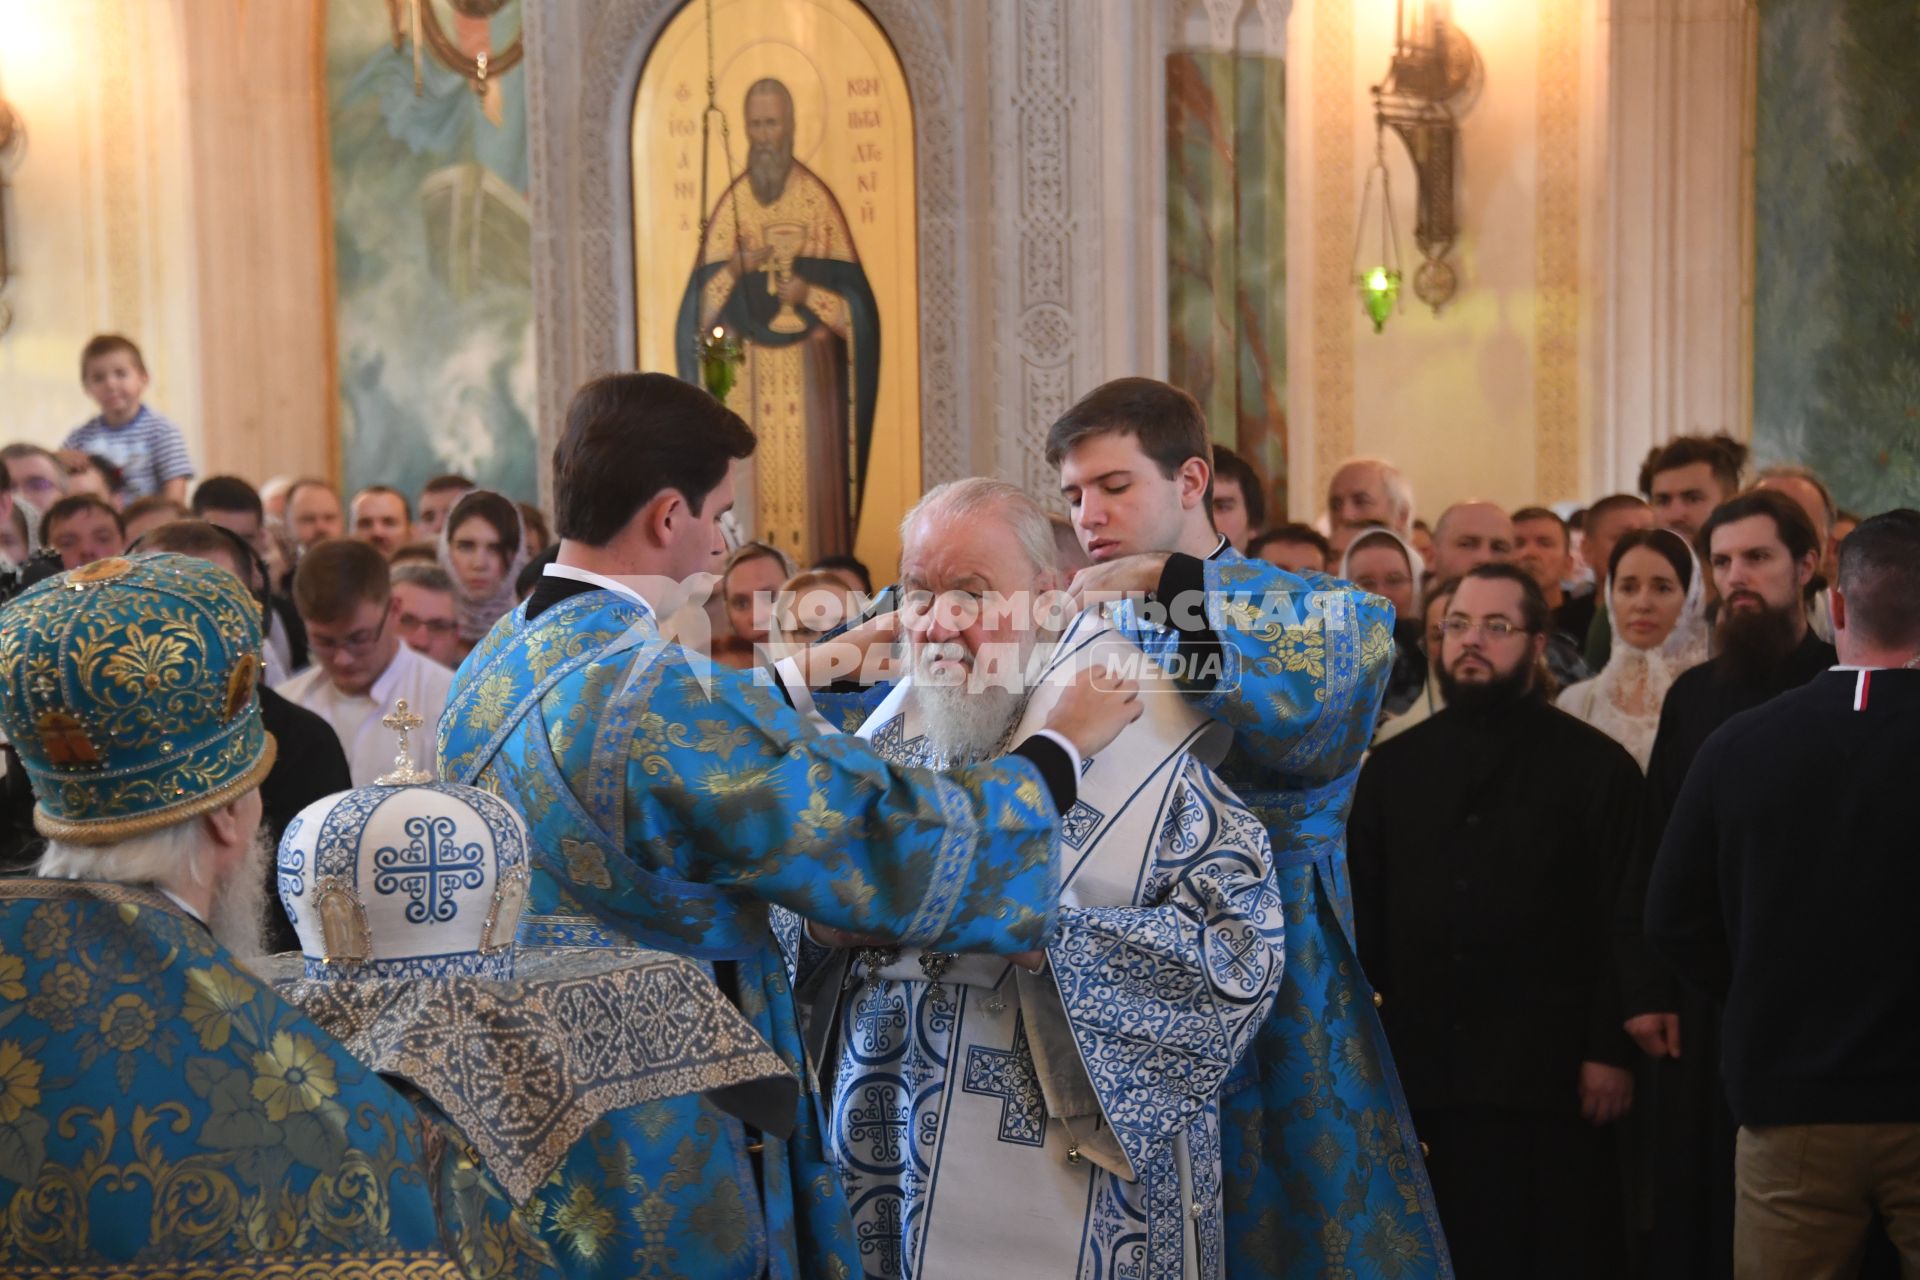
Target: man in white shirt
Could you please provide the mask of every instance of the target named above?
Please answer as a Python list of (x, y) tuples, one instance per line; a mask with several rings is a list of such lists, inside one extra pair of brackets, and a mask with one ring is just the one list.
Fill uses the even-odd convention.
[(328, 720), (341, 740), (355, 788), (368, 785), (395, 768), (394, 737), (381, 723), (401, 699), (425, 724), (411, 739), (414, 768), (432, 770), (436, 730), (451, 688), (452, 671), (402, 643), (387, 562), (377, 549), (365, 542), (337, 539), (317, 543), (302, 559), (293, 583), (294, 600), (307, 629), (314, 667), (277, 687), (280, 695)]

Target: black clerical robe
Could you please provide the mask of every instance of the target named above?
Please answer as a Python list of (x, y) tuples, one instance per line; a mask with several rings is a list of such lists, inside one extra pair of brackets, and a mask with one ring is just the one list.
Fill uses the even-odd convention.
[[(306, 806), (323, 797), (353, 788), (348, 763), (336, 732), (325, 719), (264, 687), (259, 690), (263, 726), (277, 739), (276, 761), (261, 785), (263, 828), (275, 849), (288, 824)], [(300, 943), (278, 895), (277, 858), (268, 858), (265, 870), (268, 886), (266, 942), (269, 953), (300, 949)]]
[(1459, 1274), (1465, 1276), (1616, 1275), (1621, 1262), (1620, 1204), (1610, 1134), (1580, 1120), (1578, 1087), (1581, 1063), (1628, 1064), (1633, 1049), (1623, 1030), (1609, 935), (1619, 877), (1639, 828), (1643, 780), (1632, 757), (1608, 737), (1537, 698), (1489, 712), (1452, 707), (1376, 749), (1360, 776), (1348, 833), (1359, 959), (1382, 1000), (1381, 1014), (1418, 1128), (1427, 1145), (1436, 1198)]
[(1809, 631), (1773, 672), (1763, 679), (1738, 679), (1726, 658), (1717, 658), (1680, 675), (1667, 694), (1648, 770), (1646, 826), (1622, 884), (1617, 923), (1624, 1015), (1663, 1012), (1679, 1014), (1682, 1056), (1639, 1066), (1651, 1147), (1636, 1159), (1637, 1175), (1649, 1180), (1652, 1218), (1647, 1273), (1654, 1280), (1721, 1280), (1732, 1275), (1732, 1164), (1735, 1129), (1719, 1076), (1720, 1011), (1715, 1000), (1685, 986), (1645, 942), (1642, 920), (1651, 868), (1666, 823), (1701, 745), (1729, 719), (1806, 683), (1838, 661), (1835, 649)]

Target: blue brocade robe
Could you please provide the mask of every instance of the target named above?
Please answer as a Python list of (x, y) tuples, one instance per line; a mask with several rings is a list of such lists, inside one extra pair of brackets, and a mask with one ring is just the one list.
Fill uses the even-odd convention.
[(552, 1276), (552, 1258), (467, 1156), (464, 1145), (248, 972), (197, 922), (159, 894), (143, 889), (68, 881), (0, 880), (0, 1276), (113, 1277), (119, 1280), (249, 1280), (267, 1274), (408, 1280)]
[[(1453, 1274), (1425, 1166), (1382, 1026), (1354, 952), (1345, 836), (1352, 794), (1393, 661), (1393, 610), (1387, 601), (1325, 576), (1300, 577), (1225, 549), (1203, 563), (1207, 623), (1219, 640), (1219, 676), (1189, 689), (1194, 706), (1233, 729), (1235, 742), (1216, 773), (1268, 828), (1286, 914), (1286, 960), (1276, 1007), (1223, 1088), (1221, 1102), (1227, 1274), (1232, 1277), (1449, 1277)], [(1121, 631), (1171, 668), (1181, 635), (1122, 603), (1108, 614)], [(819, 713), (831, 723), (863, 718), (885, 693), (875, 688), (855, 694), (814, 694)], [(1269, 593), (1283, 593), (1288, 607), (1262, 610)]]
[[(773, 902), (828, 925), (948, 950), (1014, 953), (1040, 945), (1059, 895), (1057, 815), (1036, 767), (1012, 757), (943, 775), (889, 765), (859, 739), (821, 736), (768, 686), (663, 642), (651, 611), (632, 598), (598, 589), (560, 600), (529, 623), (524, 606), (502, 620), (460, 669), (440, 731), (441, 776), (490, 788), (521, 811), (533, 835), (534, 873), (520, 940), (542, 946), (646, 945), (706, 960), (758, 1032), (808, 1081), (791, 988), (768, 923)], [(705, 1099), (691, 1096), (614, 1114), (590, 1132), (537, 1197), (542, 1230), (570, 1275), (602, 1277), (851, 1277), (859, 1266), (847, 1204), (823, 1149), (818, 1093), (803, 1090), (790, 1134), (752, 1134)]]
[[(1269, 829), (1287, 911), (1287, 959), (1276, 1009), (1223, 1090), (1222, 1155), (1230, 1277), (1377, 1276), (1405, 1279), (1453, 1275), (1427, 1173), (1371, 991), (1355, 956), (1345, 841), (1353, 791), (1393, 661), (1393, 609), (1385, 600), (1324, 576), (1300, 577), (1229, 551), (1204, 562), (1208, 620), (1220, 642), (1222, 670), (1196, 705), (1235, 730), (1235, 741), (1218, 774)], [(1178, 645), (1178, 632), (1118, 617), (1116, 623), (1151, 653), (1168, 654)], [(1285, 593), (1288, 608), (1262, 609), (1269, 593)]]

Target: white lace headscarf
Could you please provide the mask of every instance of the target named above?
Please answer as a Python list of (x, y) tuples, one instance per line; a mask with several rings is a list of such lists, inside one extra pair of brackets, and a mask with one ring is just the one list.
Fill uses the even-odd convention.
[(1563, 705), (1581, 695), (1586, 698), (1585, 719), (1623, 745), (1646, 771), (1665, 698), (1675, 678), (1710, 657), (1710, 630), (1705, 615), (1705, 573), (1691, 548), (1686, 549), (1693, 568), (1681, 612), (1670, 634), (1654, 649), (1637, 648), (1623, 638), (1618, 612), (1610, 606), (1611, 576), (1606, 584), (1611, 640), (1610, 659), (1597, 677), (1570, 687), (1562, 697)]
[[(476, 489), (462, 496), (443, 524), (438, 541), (437, 555), (440, 566), (452, 581), (456, 612), (456, 632), (462, 642), (472, 645), (484, 638), (498, 619), (516, 607), (518, 600), (516, 581), (529, 558), (525, 524), (515, 503), (503, 495), (486, 490)], [(456, 522), (453, 517), (457, 511), (461, 514), (460, 524), (481, 513), (474, 511), (460, 512), (469, 499), (483, 493), (501, 499), (513, 511), (518, 537), (517, 546), (495, 591), (484, 599), (467, 596), (451, 557), (451, 540)]]

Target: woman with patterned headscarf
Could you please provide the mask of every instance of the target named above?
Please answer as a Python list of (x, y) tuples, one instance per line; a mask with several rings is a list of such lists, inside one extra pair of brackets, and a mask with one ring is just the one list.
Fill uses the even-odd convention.
[(515, 582), (527, 558), (527, 541), (520, 511), (513, 502), (497, 492), (475, 489), (464, 495), (449, 513), (440, 533), (438, 561), (453, 582), (458, 636), (464, 659), (501, 617), (513, 609), (517, 602)]

